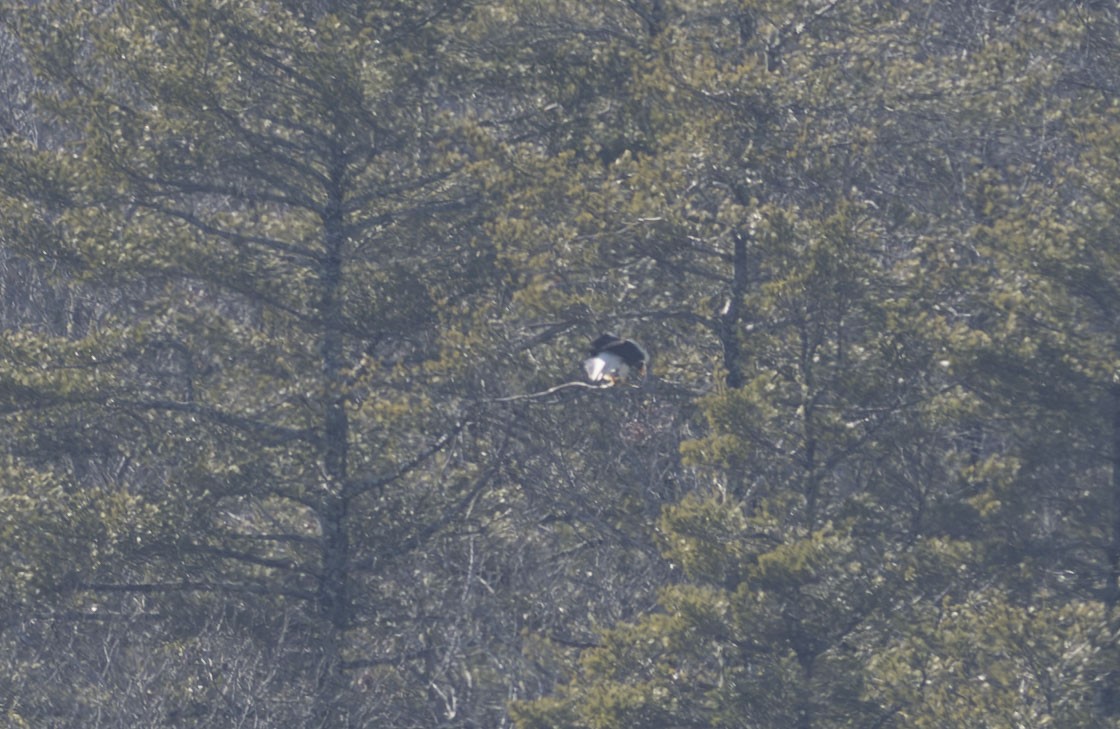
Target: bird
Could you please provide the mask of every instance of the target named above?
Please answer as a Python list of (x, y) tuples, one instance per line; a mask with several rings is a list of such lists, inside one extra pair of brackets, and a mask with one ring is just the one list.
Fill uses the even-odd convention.
[(632, 340), (622, 338), (610, 333), (604, 333), (590, 344), (590, 357), (582, 363), (589, 379), (593, 382), (606, 382), (609, 387), (627, 381), (632, 374), (640, 379), (645, 377), (648, 359), (648, 355), (643, 348)]

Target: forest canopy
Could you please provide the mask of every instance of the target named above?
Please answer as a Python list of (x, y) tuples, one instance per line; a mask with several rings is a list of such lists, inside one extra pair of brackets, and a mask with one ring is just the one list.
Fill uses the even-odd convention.
[[(1110, 2), (917, 0), (12, 0), (0, 5), (0, 570), (0, 717), (11, 727), (378, 727), (466, 729), (1120, 727), (1120, 11)], [(605, 331), (642, 343), (645, 376), (587, 384), (580, 363)]]

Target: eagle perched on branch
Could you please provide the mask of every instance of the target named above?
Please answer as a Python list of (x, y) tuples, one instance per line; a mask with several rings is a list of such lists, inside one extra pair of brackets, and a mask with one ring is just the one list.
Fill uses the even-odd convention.
[(620, 338), (613, 334), (605, 333), (593, 341), (590, 348), (590, 357), (582, 363), (589, 379), (593, 382), (605, 382), (612, 386), (628, 380), (632, 375), (640, 379), (646, 375), (648, 356), (642, 347), (632, 340)]

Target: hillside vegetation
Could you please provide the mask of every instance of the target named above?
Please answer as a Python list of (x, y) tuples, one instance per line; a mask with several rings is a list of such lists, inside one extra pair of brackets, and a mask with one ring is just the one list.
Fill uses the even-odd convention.
[[(923, 729), (1120, 727), (1120, 18), (1115, 2), (1017, 0), (8, 0), (0, 5), (0, 724), (26, 728), (261, 727), (445, 729)], [(636, 339), (651, 353), (647, 378), (613, 387), (575, 386), (589, 342), (605, 331)]]

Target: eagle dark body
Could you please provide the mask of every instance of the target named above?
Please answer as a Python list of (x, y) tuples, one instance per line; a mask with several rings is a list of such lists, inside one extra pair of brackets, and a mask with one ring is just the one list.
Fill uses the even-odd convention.
[(612, 385), (626, 381), (632, 374), (640, 378), (645, 376), (648, 356), (642, 347), (631, 340), (621, 338), (609, 333), (602, 335), (591, 343), (590, 356), (584, 363), (584, 368), (590, 380), (595, 382), (604, 381)]

